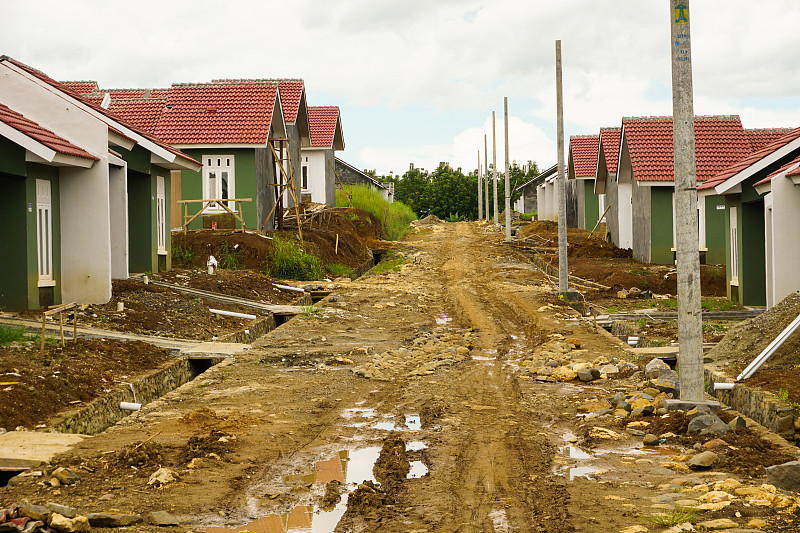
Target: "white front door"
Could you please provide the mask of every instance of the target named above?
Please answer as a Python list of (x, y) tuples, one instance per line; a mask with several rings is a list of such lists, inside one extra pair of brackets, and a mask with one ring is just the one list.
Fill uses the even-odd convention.
[(729, 224), (730, 246), (730, 261), (731, 283), (738, 286), (739, 280), (739, 266), (738, 262), (739, 258), (738, 243), (738, 232), (737, 207), (731, 207), (729, 211)]

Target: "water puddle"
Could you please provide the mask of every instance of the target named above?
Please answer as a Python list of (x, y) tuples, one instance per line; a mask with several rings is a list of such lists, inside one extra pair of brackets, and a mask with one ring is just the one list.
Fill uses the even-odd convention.
[(492, 520), (493, 530), (497, 533), (505, 533), (511, 531), (511, 530), (505, 510), (501, 509), (497, 509), (490, 512), (488, 516)]
[(420, 451), (428, 448), (427, 444), (421, 441), (411, 441), (406, 444), (406, 451), (412, 452), (416, 451)]
[(452, 321), (452, 318), (448, 317), (439, 317), (435, 318), (435, 320), (438, 325), (444, 325)]
[(405, 424), (408, 429), (412, 431), (421, 431), (421, 420), (420, 415), (417, 414), (405, 415)]
[(410, 461), (410, 469), (406, 479), (415, 479), (423, 477), (427, 474), (429, 470), (427, 466), (421, 461)]
[(570, 445), (566, 449), (567, 453), (565, 455), (571, 458), (580, 460), (589, 459), (593, 458), (593, 455), (578, 447)]
[(569, 477), (570, 481), (572, 481), (577, 477), (584, 477), (591, 480), (591, 475), (603, 469), (600, 468), (587, 466), (582, 466), (580, 467), (573, 467), (568, 469)]

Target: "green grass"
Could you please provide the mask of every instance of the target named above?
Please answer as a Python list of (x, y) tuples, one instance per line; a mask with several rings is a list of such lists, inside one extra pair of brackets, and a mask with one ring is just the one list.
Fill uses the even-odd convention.
[(345, 265), (337, 263), (332, 263), (327, 265), (326, 265), (325, 269), (331, 274), (338, 277), (347, 276), (352, 272), (352, 268), (348, 267)]
[[(354, 185), (351, 189), (348, 185), (348, 194), (352, 195), (353, 207), (370, 212), (380, 220), (382, 227), (383, 238), (387, 240), (396, 240), (400, 238), (408, 231), (410, 222), (418, 218), (408, 205), (398, 202), (390, 203), (384, 200), (380, 192), (366, 185)], [(348, 207), (348, 200), (341, 189), (336, 189), (336, 206), (341, 207)]]
[(302, 316), (307, 317), (311, 317), (321, 312), (321, 309), (312, 305), (307, 305), (305, 306), (301, 306), (301, 312)]
[(195, 253), (190, 249), (179, 244), (174, 244), (171, 251), (172, 255), (172, 260), (174, 265), (187, 268), (190, 267), (195, 255)]
[(0, 345), (5, 345), (22, 340), (26, 340), (28, 336), (25, 327), (9, 325), (10, 326), (0, 325)]
[(382, 273), (390, 271), (400, 271), (400, 267), (405, 261), (403, 256), (394, 252), (388, 252), (382, 259), (372, 270), (373, 273)]
[(673, 510), (651, 515), (640, 517), (644, 520), (661, 526), (672, 526), (687, 522), (693, 522), (696, 518), (696, 512), (689, 509), (676, 509)]
[(537, 213), (533, 212), (534, 213), (527, 213), (521, 214), (520, 213), (519, 218), (524, 221), (530, 221), (534, 219)]
[(303, 281), (317, 280), (323, 278), (323, 267), (322, 260), (316, 255), (308, 251), (298, 242), (292, 239), (286, 239), (276, 236), (273, 240), (273, 249), (272, 254), (266, 257), (265, 273), (270, 276), (284, 279), (305, 280)]
[(704, 298), (701, 304), (703, 311), (711, 312), (718, 311), (725, 311), (739, 308), (738, 304), (729, 300), (726, 298)]
[(238, 256), (238, 249), (234, 246), (229, 245), (228, 241), (222, 241), (219, 246), (217, 253), (218, 257), (219, 267), (225, 269), (235, 270), (240, 268), (240, 264)]

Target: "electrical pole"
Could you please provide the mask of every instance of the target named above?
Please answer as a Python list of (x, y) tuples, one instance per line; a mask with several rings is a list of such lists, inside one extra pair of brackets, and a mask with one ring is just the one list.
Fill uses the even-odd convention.
[(478, 164), (477, 169), (478, 203), (478, 220), (483, 219), (483, 199), (482, 195), (483, 189), (481, 169), (480, 150), (478, 150)]
[(558, 236), (559, 278), (559, 294), (565, 296), (568, 291), (567, 237), (566, 191), (566, 183), (564, 153), (563, 97), (562, 74), (561, 40), (555, 40), (556, 64), (557, 119), (558, 175), (557, 179), (558, 209)]
[(492, 115), (493, 143), (493, 165), (492, 170), (493, 192), (493, 220), (494, 224), (498, 224), (498, 213), (497, 182), (496, 159), (496, 136), (495, 117), (495, 113), (493, 110)]
[(508, 108), (507, 97), (504, 97), (504, 112), (505, 134), (505, 183), (504, 194), (505, 224), (505, 242), (511, 242), (511, 234), (510, 191), (510, 169), (508, 119)]
[(670, 0), (673, 107), (674, 180), (676, 211), (676, 251), (680, 387), (681, 401), (704, 402), (704, 378), (702, 344), (702, 328), (696, 175), (695, 142), (689, 13), (689, 0)]
[(488, 161), (487, 140), (487, 136), (485, 133), (484, 138), (484, 169), (485, 173), (484, 188), (485, 207), (486, 219), (488, 220), (490, 215), (489, 196), (488, 182), (489, 178)]

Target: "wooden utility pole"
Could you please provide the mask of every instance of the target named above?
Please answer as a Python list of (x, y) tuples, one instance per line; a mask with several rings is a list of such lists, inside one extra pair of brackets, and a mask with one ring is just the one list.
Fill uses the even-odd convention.
[(485, 209), (486, 219), (488, 220), (490, 215), (489, 196), (488, 182), (490, 174), (489, 175), (488, 165), (487, 136), (485, 133), (484, 138), (484, 168), (485, 174), (484, 187)]
[(492, 115), (493, 141), (493, 165), (492, 170), (493, 192), (493, 220), (494, 224), (498, 224), (498, 206), (497, 187), (496, 154), (496, 136), (495, 117), (495, 113), (493, 110)]
[(674, 182), (676, 210), (676, 247), (677, 287), (680, 387), (681, 401), (704, 402), (704, 377), (702, 343), (702, 325), (696, 175), (695, 143), (689, 12), (689, 0), (670, 0), (673, 107)]
[(481, 169), (480, 150), (478, 150), (478, 158), (477, 175), (478, 197), (478, 220), (483, 219), (483, 189)]
[(558, 203), (558, 242), (559, 272), (559, 295), (565, 295), (568, 291), (567, 237), (566, 190), (566, 183), (564, 153), (563, 97), (562, 80), (562, 70), (561, 41), (557, 39), (555, 43), (556, 61), (557, 121), (557, 131), (558, 169), (557, 185)]
[(505, 183), (504, 194), (505, 224), (505, 242), (511, 242), (511, 234), (510, 191), (510, 168), (509, 145), (508, 116), (508, 108), (507, 97), (504, 97), (504, 114), (505, 136)]

